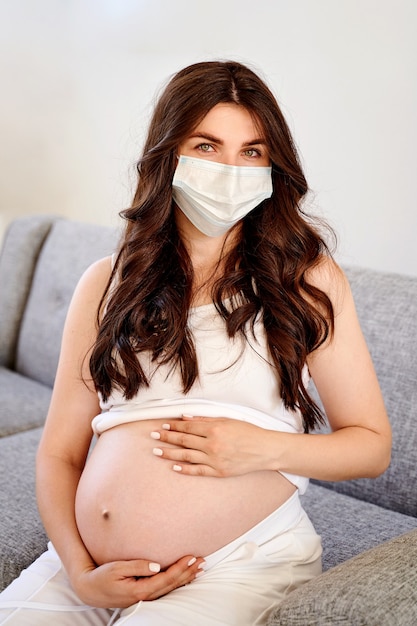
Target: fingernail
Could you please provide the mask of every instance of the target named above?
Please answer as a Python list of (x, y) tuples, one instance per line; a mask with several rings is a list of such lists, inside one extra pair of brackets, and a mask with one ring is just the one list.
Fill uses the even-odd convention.
[(162, 428), (166, 430), (170, 430), (170, 424), (164, 424), (163, 423)]
[(194, 416), (192, 415), (187, 414), (183, 414), (182, 417), (184, 418), (193, 419)]
[(192, 558), (188, 561), (187, 566), (189, 566), (193, 565), (196, 561), (197, 559), (194, 557)]
[(149, 570), (154, 573), (156, 573), (160, 572), (161, 567), (160, 564), (151, 562), (150, 564), (149, 562)]
[(152, 432), (151, 432), (150, 436), (152, 437), (150, 438), (156, 439), (160, 439), (161, 437), (160, 433), (155, 431), (154, 431)]
[(203, 575), (204, 573), (205, 575), (205, 571), (201, 570), (199, 571), (195, 574), (195, 578), (197, 578)]
[[(182, 471), (182, 466), (178, 465), (174, 465), (172, 469), (175, 471), (179, 472)], [(161, 453), (162, 455), (162, 450)]]
[(199, 569), (203, 570), (205, 565), (205, 561), (201, 562), (198, 566), (198, 570)]
[(163, 454), (163, 450), (160, 448), (153, 448), (153, 454), (157, 456), (162, 456)]

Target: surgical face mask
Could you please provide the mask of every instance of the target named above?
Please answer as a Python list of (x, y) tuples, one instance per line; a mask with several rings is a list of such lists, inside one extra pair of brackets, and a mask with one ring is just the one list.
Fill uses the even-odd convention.
[(210, 237), (216, 237), (226, 233), (233, 226), (261, 203), (264, 199), (271, 197), (273, 190), (272, 186), (271, 167), (233, 166), (223, 164), (202, 159), (180, 156), (173, 180), (173, 198), (177, 205), (198, 230)]

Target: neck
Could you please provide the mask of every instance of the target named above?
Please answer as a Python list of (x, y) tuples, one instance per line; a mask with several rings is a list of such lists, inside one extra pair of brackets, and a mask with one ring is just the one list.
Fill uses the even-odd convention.
[(233, 233), (228, 232), (218, 237), (209, 237), (197, 229), (182, 212), (180, 209), (176, 209), (176, 221), (179, 233), (190, 256), (193, 266), (194, 272), (203, 269), (212, 268), (218, 265), (220, 261), (235, 244), (236, 240), (235, 230)]
[(221, 276), (224, 270), (223, 260), (232, 247), (235, 245), (238, 231), (229, 232), (219, 237), (211, 237), (207, 236), (197, 229), (179, 209), (176, 210), (176, 219), (178, 230), (190, 257), (194, 272), (194, 279), (193, 292), (194, 294), (193, 305), (197, 306), (201, 304), (205, 304), (211, 301), (211, 291), (214, 284)]

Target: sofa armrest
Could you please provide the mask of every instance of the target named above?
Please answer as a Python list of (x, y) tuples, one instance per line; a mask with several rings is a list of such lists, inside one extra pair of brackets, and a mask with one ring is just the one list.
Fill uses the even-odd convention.
[(331, 626), (338, 625), (361, 626), (407, 626), (417, 623), (417, 527), (416, 529), (369, 550), (324, 573), (291, 593), (270, 616), (267, 626)]

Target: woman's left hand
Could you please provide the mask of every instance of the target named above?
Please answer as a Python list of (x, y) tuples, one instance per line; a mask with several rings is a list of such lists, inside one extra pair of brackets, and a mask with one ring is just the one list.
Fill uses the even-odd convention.
[(259, 470), (275, 469), (267, 466), (269, 460), (266, 456), (264, 444), (266, 436), (273, 433), (249, 423), (229, 418), (220, 418), (183, 416), (182, 419), (168, 420), (162, 429), (151, 433), (151, 437), (175, 447), (162, 447), (154, 448), (154, 454), (166, 460), (174, 461), (173, 470), (189, 475), (220, 477), (236, 476)]

